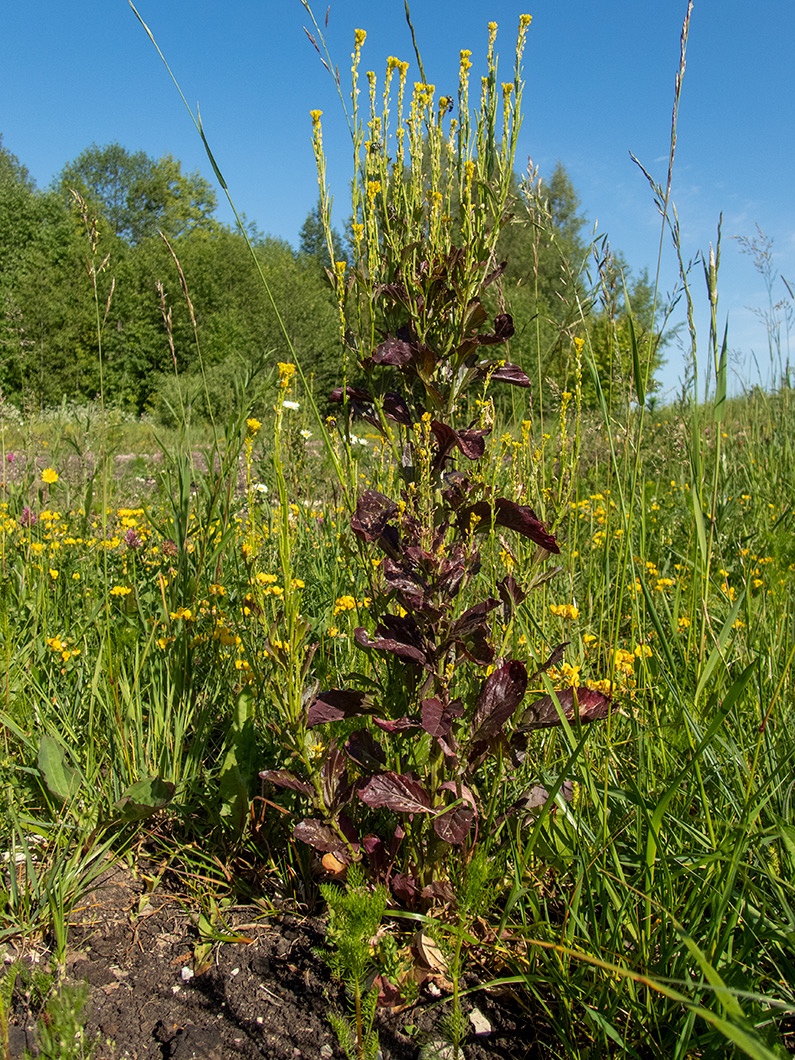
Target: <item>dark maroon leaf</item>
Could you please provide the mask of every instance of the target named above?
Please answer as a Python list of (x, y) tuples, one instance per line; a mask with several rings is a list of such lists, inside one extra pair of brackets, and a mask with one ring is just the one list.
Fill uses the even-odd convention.
[(324, 803), (329, 810), (333, 810), (336, 806), (346, 801), (350, 794), (351, 786), (347, 779), (345, 754), (333, 741), (328, 750), (321, 769), (322, 790)]
[[(578, 718), (581, 723), (588, 723), (605, 718), (610, 712), (612, 698), (600, 692), (587, 687), (561, 689), (556, 694), (561, 709), (568, 721)], [(547, 695), (535, 701), (524, 710), (516, 729), (526, 731), (547, 727), (553, 727), (561, 725), (560, 715), (552, 696)]]
[(427, 657), (422, 651), (412, 646), (390, 638), (371, 639), (364, 628), (360, 627), (354, 630), (354, 641), (361, 648), (365, 650), (376, 650), (390, 652), (400, 657), (423, 666), (427, 665)]
[(484, 630), (486, 617), (499, 605), (499, 601), (490, 597), (488, 599), (470, 607), (451, 625), (450, 630), (451, 639), (464, 639), (476, 633)]
[(387, 392), (383, 398), (383, 410), (386, 417), (404, 426), (410, 426), (413, 422), (410, 411), (407, 404), (400, 394), (393, 392)]
[(372, 361), (377, 364), (388, 365), (396, 367), (403, 367), (411, 361), (415, 352), (413, 348), (408, 342), (391, 335), (372, 352)]
[(452, 886), (447, 880), (433, 880), (421, 890), (421, 897), (426, 900), (434, 899), (452, 903), (456, 897)]
[(551, 553), (559, 553), (560, 549), (553, 535), (549, 534), (542, 523), (528, 506), (520, 505), (505, 498), (497, 498), (494, 502), (494, 508), (486, 499), (459, 511), (459, 523), (465, 530), (470, 528), (473, 515), (478, 520), (474, 528), (477, 532), (487, 532), (492, 528), (492, 509), (494, 525), (511, 529), (533, 541)]
[(369, 696), (360, 691), (332, 689), (323, 693), (310, 705), (307, 717), (307, 723), (309, 727), (372, 712), (372, 702)]
[(373, 777), (359, 789), (359, 799), (372, 808), (386, 808), (396, 812), (415, 814), (416, 813), (430, 813), (430, 798), (420, 782), (412, 776), (389, 771)]
[(480, 459), (485, 451), (485, 436), (490, 432), (490, 428), (467, 429), (460, 431), (455, 431), (448, 425), (442, 422), (434, 420), (430, 425), (439, 450), (435, 463), (440, 466), (445, 457), (456, 447), (468, 458), (472, 460)]
[(473, 736), (473, 746), (491, 740), (500, 733), (506, 721), (512, 717), (523, 697), (527, 686), (527, 673), (523, 664), (517, 660), (511, 660), (490, 675), (485, 681), (472, 722)]
[(446, 736), (450, 730), (453, 718), (444, 704), (436, 697), (423, 700), (421, 705), (422, 713), (422, 728), (432, 736)]
[(405, 873), (396, 873), (389, 879), (389, 884), (393, 893), (398, 900), (405, 904), (411, 904), (418, 894), (417, 882), (415, 878)]
[(387, 497), (375, 490), (366, 490), (358, 500), (355, 512), (351, 519), (351, 527), (357, 537), (368, 543), (378, 540), (382, 535), (389, 521), (397, 511), (397, 505)]
[(310, 783), (299, 778), (287, 770), (264, 770), (259, 773), (260, 778), (268, 782), (281, 787), (290, 789), (305, 795), (311, 797), (315, 794), (314, 789)]
[(387, 853), (383, 841), (378, 837), (372, 834), (367, 834), (362, 840), (361, 845), (367, 858), (370, 868), (374, 875), (379, 876), (383, 876), (387, 866)]
[(515, 330), (512, 317), (506, 313), (496, 315), (494, 322), (494, 333), (483, 333), (476, 336), (477, 341), (479, 345), (494, 345), (502, 343), (514, 336)]
[(475, 799), (470, 789), (464, 785), (452, 781), (448, 781), (440, 785), (440, 790), (448, 791), (463, 802), (437, 817), (433, 821), (434, 832), (445, 842), (455, 845), (461, 844), (466, 838), (477, 815)]
[(514, 606), (519, 605), (526, 599), (527, 594), (511, 575), (508, 575), (497, 584), (499, 595), (508, 614), (512, 613)]
[(344, 387), (340, 386), (334, 389), (329, 396), (329, 401), (336, 403), (342, 402), (344, 392), (347, 397), (354, 405), (371, 404), (373, 399), (371, 394), (365, 390), (351, 386)]
[(479, 571), (479, 558), (477, 553), (468, 556), (459, 543), (450, 552), (440, 563), (438, 577), (433, 587), (435, 592), (441, 594), (448, 599), (454, 598), (459, 592), (465, 574), (468, 569), (472, 577)]
[(507, 267), (507, 260), (502, 260), (492, 272), (487, 275), (483, 282), (483, 286), (486, 287), (492, 283), (503, 274)]
[(466, 657), (479, 666), (488, 666), (494, 659), (494, 650), (488, 641), (488, 634), (486, 630), (478, 630), (464, 641), (459, 641), (459, 646)]
[(388, 557), (382, 562), (381, 570), (390, 588), (404, 594), (415, 595), (424, 593), (427, 588), (427, 581), (415, 565), (395, 560)]
[(381, 746), (368, 730), (358, 730), (350, 735), (344, 746), (345, 751), (351, 760), (368, 770), (378, 770), (386, 764), (386, 754)]
[(415, 720), (406, 716), (395, 719), (374, 718), (373, 723), (383, 731), (388, 733), (405, 732), (414, 729), (420, 728), (419, 723)]
[(294, 831), (294, 837), (320, 851), (324, 852), (335, 851), (344, 845), (342, 840), (331, 827), (316, 819), (305, 819), (296, 824)]
[(530, 680), (534, 680), (552, 667), (557, 666), (562, 660), (565, 654), (565, 650), (569, 645), (571, 641), (565, 641), (556, 646), (550, 655), (546, 660), (532, 676)]
[(459, 845), (464, 842), (470, 831), (475, 818), (475, 812), (472, 806), (466, 805), (459, 805), (434, 818), (433, 823), (434, 831), (442, 841), (452, 845)]

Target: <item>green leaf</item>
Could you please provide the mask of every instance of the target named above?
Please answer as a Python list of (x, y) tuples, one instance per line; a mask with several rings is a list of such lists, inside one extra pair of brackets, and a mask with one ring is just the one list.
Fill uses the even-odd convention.
[(46, 735), (41, 738), (38, 753), (38, 767), (41, 773), (45, 784), (50, 793), (64, 803), (75, 795), (79, 788), (82, 780), (80, 772), (67, 764), (65, 758), (64, 749), (52, 736)]
[(173, 797), (175, 789), (174, 783), (156, 777), (142, 779), (127, 788), (120, 798), (115, 804), (115, 808), (120, 811), (127, 820), (140, 820), (151, 815), (165, 807)]
[(249, 800), (249, 788), (255, 768), (256, 747), (253, 711), (254, 697), (252, 689), (244, 689), (238, 696), (226, 740), (226, 752), (223, 759), (220, 777), (221, 817), (227, 821), (236, 837), (242, 834), (248, 812)]
[(716, 423), (720, 423), (723, 419), (726, 407), (727, 387), (727, 352), (728, 322), (727, 322), (720, 354), (716, 378), (716, 392), (713, 409), (713, 418)]
[(745, 592), (743, 589), (735, 603), (718, 636), (717, 641), (700, 675), (693, 702), (698, 702), (699, 697), (717, 664), (721, 659), (744, 598)]

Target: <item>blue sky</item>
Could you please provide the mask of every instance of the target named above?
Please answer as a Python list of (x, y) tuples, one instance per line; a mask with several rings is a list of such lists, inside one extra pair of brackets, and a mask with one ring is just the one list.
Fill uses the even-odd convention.
[[(533, 15), (525, 55), (525, 119), (516, 156), (519, 169), (531, 158), (544, 174), (562, 160), (582, 200), (583, 211), (636, 271), (656, 266), (660, 224), (647, 183), (628, 157), (630, 149), (661, 183), (666, 175), (672, 102), (685, 0), (414, 0), (410, 7), (427, 76), (440, 93), (456, 92), (459, 49), (471, 48), (475, 76), (483, 71), (488, 20), (499, 23), (498, 48), (507, 80), (519, 13)], [(732, 236), (754, 236), (756, 224), (774, 241), (774, 268), (795, 285), (795, 206), (792, 193), (795, 156), (795, 70), (792, 60), (795, 20), (794, 0), (762, 0), (752, 7), (737, 0), (695, 0), (680, 115), (673, 198), (679, 213), (685, 258), (707, 250), (723, 211), (723, 244), (719, 314), (722, 327), (728, 313), (732, 365), (746, 381), (757, 381), (752, 354), (767, 371), (767, 333), (752, 308), (767, 305), (766, 287)], [(139, 0), (138, 9), (157, 39), (191, 105), (199, 102), (206, 133), (239, 209), (264, 232), (296, 243), (301, 223), (316, 199), (317, 186), (311, 147), (309, 110), (321, 108), (338, 224), (344, 219), (351, 162), (349, 139), (333, 84), (302, 29), (310, 23), (299, 0)], [(168, 152), (212, 179), (203, 147), (153, 47), (125, 0), (40, 1), (6, 6), (0, 48), (0, 124), (4, 145), (18, 156), (41, 187), (89, 144), (115, 141), (157, 157)], [(346, 87), (355, 27), (369, 31), (361, 66), (383, 75), (387, 55), (411, 60), (410, 80), (418, 75), (402, 0), (333, 0), (326, 39)], [(706, 363), (706, 312), (701, 269), (692, 273), (700, 331), (702, 374)], [(682, 354), (674, 343), (662, 379), (672, 395), (683, 370)], [(665, 250), (661, 287), (669, 290), (677, 278), (672, 254)], [(320, 2), (314, 13), (322, 23), (327, 4)], [(774, 297), (787, 294), (779, 278)], [(232, 218), (222, 202), (221, 219)]]

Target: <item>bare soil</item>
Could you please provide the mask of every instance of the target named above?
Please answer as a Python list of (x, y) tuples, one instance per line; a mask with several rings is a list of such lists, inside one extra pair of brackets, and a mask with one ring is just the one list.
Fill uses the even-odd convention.
[[(137, 1060), (218, 1060), (265, 1057), (274, 1060), (330, 1060), (344, 1056), (327, 1018), (330, 1010), (345, 1011), (344, 993), (315, 952), (324, 942), (323, 921), (286, 914), (264, 919), (260, 907), (237, 906), (225, 918), (241, 941), (215, 943), (197, 964), (198, 920), (183, 897), (162, 885), (147, 895), (143, 882), (124, 867), (113, 867), (71, 917), (66, 965), (66, 981), (87, 982), (89, 993), (84, 1012), (88, 1039), (95, 1041), (95, 1060), (128, 1057)], [(463, 1004), (468, 1015), (476, 1007), (485, 1024), (476, 1016), (480, 1033), (473, 1027), (462, 1053), (467, 1060), (522, 1060), (543, 1055), (533, 1043), (534, 1033), (509, 1000), (481, 990), (467, 996)], [(405, 1009), (379, 1009), (378, 1020), (382, 1060), (415, 1060), (422, 1053), (445, 1060), (451, 1054), (426, 1048), (438, 1039), (440, 1023), (450, 1000), (426, 983), (416, 1004)], [(13, 998), (9, 1030), (10, 1056), (22, 1057), (26, 1048), (37, 1055), (36, 1015), (19, 990)], [(9, 948), (4, 960), (38, 961), (46, 967), (48, 955), (29, 949), (14, 954)], [(478, 986), (474, 977), (467, 978), (467, 987)]]

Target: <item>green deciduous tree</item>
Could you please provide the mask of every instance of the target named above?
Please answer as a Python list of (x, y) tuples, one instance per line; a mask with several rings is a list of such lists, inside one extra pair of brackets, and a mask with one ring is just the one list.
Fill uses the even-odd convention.
[(116, 142), (102, 147), (93, 144), (65, 167), (55, 181), (55, 186), (66, 196), (73, 190), (79, 192), (95, 211), (107, 221), (113, 234), (128, 243), (137, 244), (161, 230), (170, 238), (176, 238), (194, 229), (212, 230), (218, 223), (213, 217), (218, 200), (212, 186), (196, 171), (183, 174), (181, 163), (168, 154), (156, 161), (142, 151), (130, 152)]

